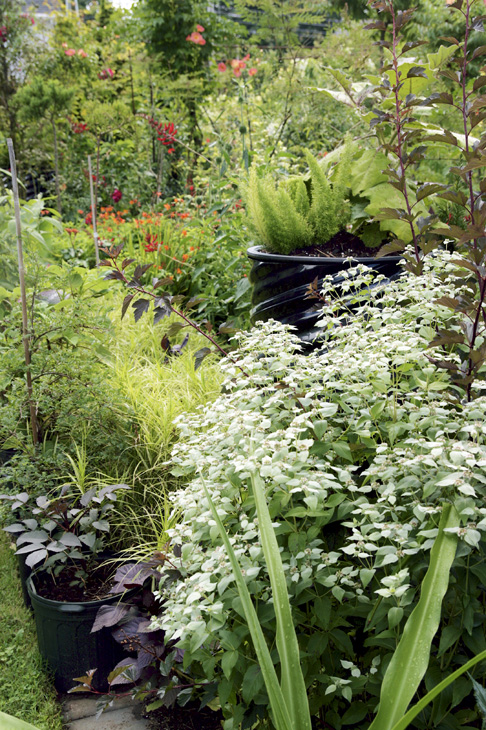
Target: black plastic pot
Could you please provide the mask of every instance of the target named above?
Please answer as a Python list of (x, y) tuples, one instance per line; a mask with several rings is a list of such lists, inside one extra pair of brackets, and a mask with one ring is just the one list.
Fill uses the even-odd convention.
[(16, 451), (15, 449), (0, 449), (0, 465), (2, 465), (8, 463), (12, 458), (15, 455)]
[(24, 604), (28, 609), (32, 609), (32, 606), (28, 591), (27, 583), (29, 578), (31, 574), (31, 569), (26, 563), (27, 554), (18, 554), (17, 557), (17, 564), (21, 586)]
[(92, 685), (97, 690), (102, 692), (107, 690), (107, 676), (117, 663), (126, 656), (121, 647), (112, 637), (110, 629), (104, 628), (94, 633), (90, 632), (100, 606), (115, 604), (121, 600), (126, 600), (128, 593), (122, 597), (118, 594), (99, 600), (84, 602), (61, 602), (41, 597), (36, 592), (33, 575), (27, 581), (28, 591), (34, 613), (39, 650), (42, 657), (53, 672), (55, 687), (60, 692), (66, 692), (79, 684), (72, 679), (85, 675), (87, 670), (96, 668)]
[(334, 283), (338, 288), (343, 279), (340, 272), (358, 263), (362, 263), (388, 278), (396, 277), (400, 271), (399, 263), (401, 256), (389, 256), (379, 259), (371, 257), (355, 258), (351, 264), (343, 258), (294, 256), (268, 253), (258, 246), (248, 248), (247, 254), (253, 263), (249, 278), (253, 286), (251, 318), (252, 323), (274, 319), (284, 324), (294, 325), (297, 329), (297, 334), (303, 342), (311, 343), (319, 333), (316, 323), (320, 315), (321, 307), (316, 307), (315, 301), (305, 298), (308, 287), (317, 277), (320, 284), (324, 276), (330, 275), (334, 276)]

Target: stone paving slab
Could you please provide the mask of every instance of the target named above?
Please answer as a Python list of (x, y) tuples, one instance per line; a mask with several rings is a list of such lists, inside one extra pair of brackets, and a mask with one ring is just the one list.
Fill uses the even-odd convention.
[(148, 726), (148, 721), (141, 717), (139, 705), (137, 713), (135, 708), (126, 708), (104, 712), (98, 720), (95, 716), (81, 718), (74, 721), (68, 725), (69, 730), (147, 730)]
[(148, 730), (148, 720), (142, 717), (142, 704), (134, 701), (129, 697), (115, 699), (112, 706), (105, 711), (100, 717), (96, 720), (96, 697), (69, 695), (63, 700), (64, 717), (68, 730)]
[[(95, 715), (96, 711), (97, 698), (93, 696), (67, 695), (63, 702), (64, 718), (66, 722), (70, 722), (76, 720)], [(114, 699), (112, 706), (104, 713), (129, 707), (133, 707), (137, 704), (128, 696)]]

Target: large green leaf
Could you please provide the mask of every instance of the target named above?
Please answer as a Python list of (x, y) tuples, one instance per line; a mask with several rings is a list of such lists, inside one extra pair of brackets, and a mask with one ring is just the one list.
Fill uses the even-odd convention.
[(31, 724), (0, 711), (0, 726), (1, 730), (39, 730), (37, 727)]
[(442, 602), (448, 587), (450, 570), (455, 556), (458, 538), (456, 533), (444, 530), (457, 527), (460, 522), (455, 506), (444, 504), (442, 511), (438, 534), (431, 551), (430, 564), (422, 584), (420, 598), (406, 623), (402, 636), (385, 674), (381, 689), (379, 710), (369, 730), (391, 730), (403, 717), (420, 684), (428, 666), (432, 641), (438, 629), (440, 622)]
[(370, 189), (379, 184), (388, 182), (388, 176), (382, 172), (389, 166), (389, 161), (385, 154), (379, 151), (370, 149), (364, 151), (359, 159), (354, 161), (351, 172), (351, 178), (350, 182), (353, 195), (367, 194)]

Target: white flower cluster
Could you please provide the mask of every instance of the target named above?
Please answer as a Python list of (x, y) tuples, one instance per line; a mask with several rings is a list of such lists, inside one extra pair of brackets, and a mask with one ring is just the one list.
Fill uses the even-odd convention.
[[(277, 322), (261, 323), (249, 333), (240, 333), (236, 360), (250, 376), (244, 378), (231, 361), (221, 364), (227, 374), (221, 397), (196, 414), (178, 418), (181, 439), (172, 453), (175, 473), (190, 477), (187, 486), (172, 496), (173, 505), (182, 518), (170, 535), (173, 544), (181, 545), (180, 578), (164, 583), (171, 571), (163, 574), (164, 611), (153, 623), (193, 652), (206, 642), (224, 642), (224, 629), (238, 614), (238, 598), (228, 558), (225, 552), (201, 485), (204, 480), (232, 542), (252, 594), (263, 601), (271, 599), (249, 479), (255, 469), (265, 480), (269, 506), (281, 550), (291, 601), (297, 605), (304, 591), (318, 590), (334, 601), (370, 605), (380, 597), (392, 607), (410, 603), (414, 588), (405, 562), (432, 547), (443, 502), (454, 501), (463, 521), (458, 531), (469, 550), (477, 546), (486, 527), (486, 510), (482, 507), (486, 493), (486, 396), (465, 404), (452, 397), (447, 373), (436, 369), (427, 358), (427, 347), (435, 332), (447, 320), (454, 326), (454, 313), (435, 303), (438, 297), (455, 293), (454, 279), (437, 275), (450, 267), (450, 257), (443, 253), (429, 259), (423, 277), (405, 276), (386, 284), (362, 267), (346, 272), (345, 299), (328, 308), (322, 318), (322, 343), (309, 355), (302, 354), (298, 339)], [(334, 678), (333, 686), (346, 694), (345, 685)], [(328, 300), (333, 296), (329, 283), (323, 292)]]

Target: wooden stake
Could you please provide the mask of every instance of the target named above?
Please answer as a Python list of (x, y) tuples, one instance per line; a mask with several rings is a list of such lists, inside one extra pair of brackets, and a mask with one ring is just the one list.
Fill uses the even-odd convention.
[(29, 403), (32, 437), (33, 443), (35, 446), (38, 442), (38, 429), (37, 418), (33, 399), (32, 382), (30, 367), (30, 338), (28, 330), (27, 302), (26, 296), (22, 239), (21, 228), (19, 196), (15, 152), (12, 139), (8, 138), (7, 141), (12, 179), (12, 185), (16, 226), (19, 279), (21, 295), (22, 317), (22, 335), (26, 368), (26, 376), (28, 399)]
[(90, 186), (91, 205), (93, 232), (94, 243), (95, 247), (96, 265), (99, 266), (100, 259), (99, 258), (99, 252), (98, 237), (96, 221), (96, 202), (94, 194), (93, 185), (93, 181), (91, 159), (91, 155), (88, 155), (88, 166)]

